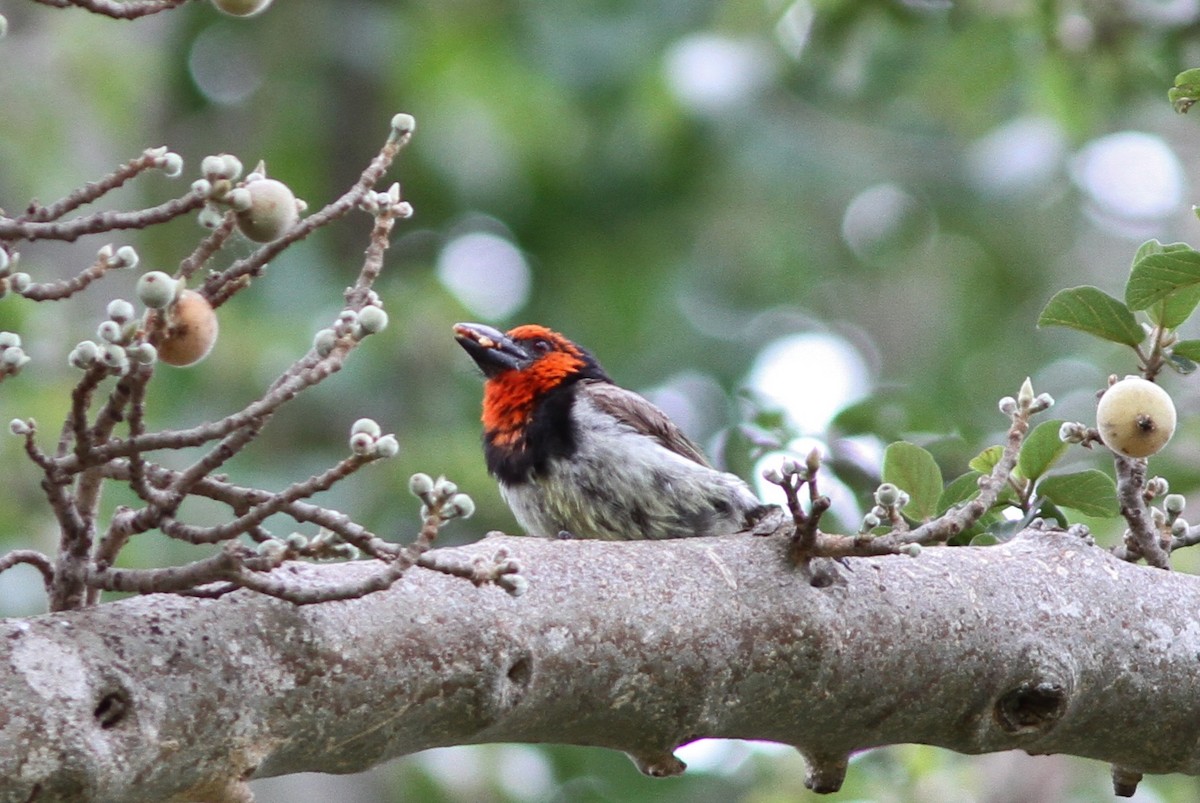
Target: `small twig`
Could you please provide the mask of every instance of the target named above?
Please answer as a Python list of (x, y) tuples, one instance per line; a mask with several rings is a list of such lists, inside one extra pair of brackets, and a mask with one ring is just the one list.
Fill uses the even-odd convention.
[(470, 558), (452, 552), (442, 551), (421, 554), (416, 561), (416, 565), (422, 568), (465, 579), (477, 586), (493, 583), (499, 586), (515, 596), (519, 596), (526, 590), (527, 582), (519, 573), (520, 567), (516, 560), (512, 559), (506, 549), (500, 549), (489, 562), (483, 555)]
[(24, 549), (20, 550), (14, 550), (0, 556), (0, 574), (14, 566), (22, 563), (34, 566), (42, 574), (44, 586), (49, 594), (54, 580), (54, 571), (50, 559), (45, 555), (37, 551)]
[(363, 172), (358, 180), (346, 193), (320, 210), (304, 218), (295, 226), (277, 239), (262, 246), (248, 256), (236, 262), (223, 271), (210, 275), (203, 285), (202, 291), (215, 308), (223, 301), (222, 288), (228, 284), (243, 277), (257, 276), (268, 262), (293, 243), (306, 237), (317, 229), (349, 213), (382, 177), (399, 151), (410, 139), (407, 133), (402, 137), (388, 141)]
[[(310, 523), (334, 532), (345, 541), (371, 557), (387, 560), (392, 558), (398, 550), (397, 546), (380, 538), (356, 523), (347, 514), (299, 501), (294, 501), (284, 505), (278, 512), (288, 516), (299, 523)], [(192, 494), (215, 500), (227, 505), (240, 515), (253, 506), (269, 503), (273, 496), (270, 492), (236, 485), (207, 476), (192, 487)], [(147, 476), (156, 488), (166, 488), (175, 481), (178, 472), (157, 465), (146, 464)], [(106, 466), (106, 476), (119, 480), (128, 480), (131, 468), (127, 462), (119, 461)]]
[(249, 531), (272, 515), (284, 511), (291, 503), (328, 489), (337, 482), (349, 476), (365, 465), (379, 458), (374, 455), (351, 455), (321, 474), (312, 476), (308, 480), (296, 483), (253, 506), (250, 510), (234, 519), (217, 526), (209, 527), (195, 527), (174, 522), (168, 527), (164, 521), (163, 531), (169, 536), (195, 544), (218, 542), (231, 539)]
[(110, 271), (119, 269), (104, 257), (100, 257), (92, 264), (74, 277), (62, 281), (43, 283), (34, 282), (20, 292), (23, 297), (33, 301), (54, 301), (66, 299), (85, 289), (93, 282), (101, 278)]
[(232, 212), (228, 212), (222, 219), (221, 224), (199, 243), (192, 253), (181, 262), (176, 275), (179, 278), (188, 279), (206, 263), (215, 253), (221, 249), (232, 234), (236, 225), (236, 215)]
[(79, 461), (80, 467), (84, 467), (90, 445), (87, 412), (90, 407), (93, 395), (102, 380), (107, 377), (108, 371), (103, 365), (96, 363), (86, 370), (83, 376), (72, 390), (71, 399), (72, 403), (60, 437), (56, 454), (60, 460), (65, 459), (73, 442), (75, 459)]
[(34, 222), (0, 216), (0, 240), (55, 240), (71, 242), (85, 235), (124, 229), (143, 229), (168, 221), (202, 207), (206, 201), (205, 197), (193, 190), (186, 195), (154, 207), (131, 212), (121, 212), (107, 211), (63, 221)]
[(1146, 483), (1147, 465), (1144, 459), (1129, 458), (1114, 452), (1117, 480), (1118, 497), (1121, 515), (1129, 526), (1127, 534), (1124, 555), (1126, 560), (1136, 560), (1140, 557), (1145, 559), (1148, 564), (1157, 568), (1170, 569), (1169, 554), (1163, 543), (1162, 537), (1154, 523), (1146, 503), (1144, 492)]
[(97, 14), (117, 19), (129, 20), (165, 11), (182, 5), (191, 0), (126, 0), (122, 3), (115, 0), (34, 0), (44, 5), (60, 8), (78, 7)]
[[(976, 497), (911, 530), (899, 512), (900, 504), (885, 506), (893, 530), (875, 537), (866, 532), (852, 535), (822, 533), (815, 523), (830, 504), (827, 497), (820, 496), (815, 485), (819, 455), (811, 455), (803, 469), (785, 464), (783, 471), (769, 471), (763, 476), (783, 489), (796, 526), (789, 548), (789, 554), (797, 564), (806, 564), (814, 557), (836, 558), (896, 554), (928, 544), (943, 543), (972, 526), (998, 501), (1014, 471), (1022, 443), (1028, 433), (1030, 416), (1052, 405), (1050, 397), (1033, 397), (1031, 389), (1022, 388), (1021, 403), (1010, 398), (1010, 426), (1001, 456), (990, 473), (979, 478), (979, 492)], [(806, 513), (799, 501), (799, 487), (809, 483), (810, 510)]]
[(163, 593), (184, 591), (227, 579), (236, 572), (246, 549), (230, 545), (213, 556), (181, 566), (153, 569), (119, 569), (103, 566), (99, 566), (89, 569), (86, 575), (86, 583), (93, 588), (110, 591), (142, 593)]
[[(290, 367), (266, 395), (223, 419), (182, 430), (166, 430), (124, 440), (115, 439), (103, 444), (97, 444), (89, 452), (86, 461), (101, 463), (119, 457), (128, 457), (137, 452), (149, 452), (165, 449), (174, 450), (203, 445), (211, 441), (226, 437), (240, 429), (267, 418), (282, 405), (310, 386), (316, 385), (340, 369), (350, 345), (340, 349), (336, 348), (327, 358), (315, 358), (310, 354)], [(84, 459), (67, 458), (60, 466), (66, 472), (78, 471), (85, 463)]]
[(354, 599), (388, 589), (405, 574), (412, 564), (405, 556), (398, 555), (390, 562), (366, 575), (348, 583), (325, 586), (293, 586), (273, 574), (263, 574), (244, 569), (237, 572), (231, 581), (245, 588), (299, 605), (306, 605), (341, 600)]
[(56, 220), (82, 206), (94, 202), (109, 192), (120, 187), (143, 172), (161, 167), (165, 149), (150, 149), (118, 167), (111, 173), (94, 182), (89, 182), (61, 199), (47, 206), (31, 203), (26, 213), (17, 219), (24, 221), (37, 222), (46, 222)]
[(396, 220), (389, 214), (380, 214), (375, 217), (375, 224), (365, 253), (363, 266), (355, 285), (346, 291), (345, 296), (348, 308), (359, 311), (366, 305), (371, 288), (380, 275), (383, 265), (385, 252), (389, 245), (389, 236)]

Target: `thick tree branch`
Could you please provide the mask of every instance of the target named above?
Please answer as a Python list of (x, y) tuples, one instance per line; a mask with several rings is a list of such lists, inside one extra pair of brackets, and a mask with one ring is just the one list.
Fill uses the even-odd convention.
[[(617, 543), (500, 538), (426, 555), (519, 562), (528, 592), (520, 596), (415, 568), (391, 589), (359, 599), (300, 607), (258, 595), (214, 587), (219, 600), (153, 596), (0, 624), (0, 708), (7, 716), (0, 747), (0, 799), (64, 800), (239, 799), (242, 779), (303, 771), (354, 772), (389, 758), (436, 746), (504, 741), (582, 744), (626, 750), (652, 775), (679, 771), (672, 749), (703, 736), (769, 739), (797, 746), (813, 762), (809, 783), (823, 791), (838, 787), (850, 753), (877, 745), (916, 741), (971, 754), (1010, 749), (1093, 757), (1119, 766), (1123, 780), (1141, 773), (1200, 773), (1200, 633), (1192, 614), (1200, 605), (1200, 578), (1132, 565), (1069, 535), (1033, 531), (999, 547), (927, 548), (915, 557), (848, 558), (829, 586), (815, 587), (787, 561), (784, 536)], [(291, 565), (291, 581), (316, 594), (379, 569), (371, 564)]]

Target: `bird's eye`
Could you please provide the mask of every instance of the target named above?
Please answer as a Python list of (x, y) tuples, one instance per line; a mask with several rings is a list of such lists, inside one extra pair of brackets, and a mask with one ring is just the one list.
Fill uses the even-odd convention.
[(552, 344), (547, 340), (543, 338), (537, 338), (531, 342), (531, 350), (540, 355), (544, 355), (552, 350)]

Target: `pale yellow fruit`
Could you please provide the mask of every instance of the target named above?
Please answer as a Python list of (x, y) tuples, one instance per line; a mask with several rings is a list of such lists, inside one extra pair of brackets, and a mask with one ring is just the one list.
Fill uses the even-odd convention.
[(168, 364), (181, 367), (192, 365), (206, 357), (217, 340), (218, 324), (215, 312), (205, 297), (194, 290), (182, 290), (177, 300), (166, 309), (166, 335), (157, 346), (159, 360)]
[(1099, 401), (1097, 412), (1097, 426), (1103, 443), (1115, 452), (1131, 458), (1144, 458), (1159, 452), (1172, 437), (1176, 426), (1176, 410), (1170, 395), (1157, 384), (1136, 376), (1128, 376), (1107, 389)]
[(287, 185), (274, 179), (265, 178), (249, 182), (244, 186), (251, 196), (250, 208), (237, 212), (237, 224), (240, 231), (248, 238), (256, 242), (269, 242), (276, 239), (299, 221), (299, 212), (295, 196)]

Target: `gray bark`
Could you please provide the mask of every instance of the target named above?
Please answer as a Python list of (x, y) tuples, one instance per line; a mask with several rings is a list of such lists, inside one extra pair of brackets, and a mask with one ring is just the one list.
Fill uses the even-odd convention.
[[(246, 795), (243, 780), (305, 771), (354, 773), (391, 758), (436, 746), (509, 741), (593, 745), (628, 751), (645, 771), (660, 775), (679, 770), (671, 750), (698, 737), (764, 738), (797, 746), (810, 760), (814, 787), (836, 789), (850, 752), (879, 745), (917, 741), (971, 754), (1019, 748), (1032, 753), (1066, 753), (1114, 762), (1130, 773), (1200, 773), (1200, 578), (1120, 562), (1100, 549), (1063, 535), (1034, 532), (995, 548), (927, 548), (918, 555), (849, 559), (823, 587), (786, 562), (781, 539), (740, 537), (620, 543), (492, 538), (453, 551), (490, 557), (502, 546), (520, 561), (530, 586), (522, 597), (417, 568), (388, 591), (353, 600), (300, 607), (243, 591), (214, 601), (155, 595), (0, 625), (0, 800), (238, 800)], [(294, 565), (296, 582), (335, 583), (357, 575), (360, 565)]]

